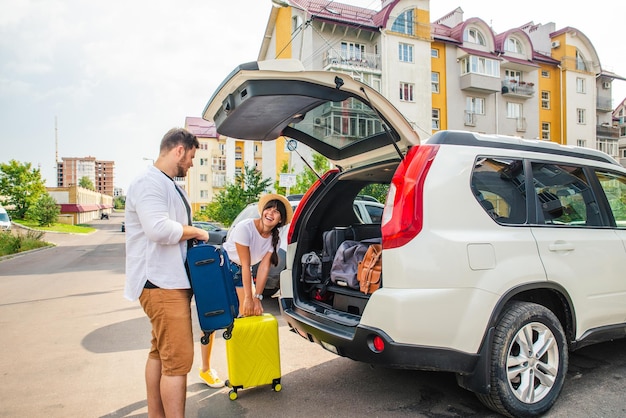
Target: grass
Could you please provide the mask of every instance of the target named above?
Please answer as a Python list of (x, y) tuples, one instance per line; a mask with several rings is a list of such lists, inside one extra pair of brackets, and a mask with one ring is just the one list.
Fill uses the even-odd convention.
[(35, 222), (20, 220), (13, 220), (14, 223), (30, 228), (23, 231), (16, 227), (14, 232), (4, 232), (0, 233), (0, 257), (8, 255), (53, 245), (43, 240), (45, 232), (56, 232), (65, 233), (86, 234), (97, 230), (89, 225), (70, 225), (58, 223), (45, 227), (40, 226)]
[(82, 233), (87, 234), (95, 231), (96, 229), (88, 225), (71, 225), (59, 223), (56, 223), (50, 226), (43, 227), (38, 225), (37, 222), (32, 221), (20, 220), (14, 220), (13, 222), (17, 223), (26, 227), (36, 230), (47, 232), (75, 233)]

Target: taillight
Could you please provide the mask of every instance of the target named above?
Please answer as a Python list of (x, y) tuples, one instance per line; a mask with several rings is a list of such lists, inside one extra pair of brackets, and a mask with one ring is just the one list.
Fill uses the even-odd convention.
[(322, 183), (322, 181), (326, 180), (329, 176), (333, 175), (339, 172), (338, 168), (329, 170), (323, 175), (321, 180), (319, 179), (309, 188), (303, 196), (298, 204), (292, 218), (289, 229), (287, 237), (287, 242), (288, 244), (292, 242), (292, 236), (299, 216), (302, 208), (306, 205), (309, 199), (314, 192), (319, 188)]
[(415, 237), (422, 230), (423, 214), (423, 188), (425, 179), (440, 145), (422, 145), (411, 148), (393, 176), (386, 202), (382, 220), (382, 232), (383, 248), (387, 249), (399, 247), (405, 244)]

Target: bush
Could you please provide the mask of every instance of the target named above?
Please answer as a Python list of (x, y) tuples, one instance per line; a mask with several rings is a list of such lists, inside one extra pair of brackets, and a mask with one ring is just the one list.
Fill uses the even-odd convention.
[(34, 204), (30, 206), (26, 213), (26, 219), (32, 220), (37, 222), (39, 226), (49, 226), (57, 222), (60, 209), (56, 202), (49, 194), (45, 193)]
[(0, 256), (8, 255), (39, 248), (49, 246), (50, 244), (42, 240), (44, 233), (43, 231), (29, 230), (24, 234), (20, 233), (14, 234), (7, 232), (0, 233)]

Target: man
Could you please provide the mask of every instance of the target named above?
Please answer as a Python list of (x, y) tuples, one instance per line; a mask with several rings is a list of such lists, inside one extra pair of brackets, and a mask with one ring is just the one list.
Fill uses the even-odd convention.
[(174, 181), (174, 177), (185, 177), (189, 168), (193, 166), (193, 161), (199, 142), (194, 135), (183, 129), (176, 128), (167, 132), (161, 141), (159, 157), (154, 164), (136, 178), (129, 186), (126, 199), (126, 282), (124, 296), (131, 301), (139, 300), (152, 325), (152, 341), (145, 371), (149, 417), (184, 417), (186, 396), (187, 376), (193, 362), (193, 339), (190, 302), (192, 295), (190, 283), (185, 267), (188, 240), (208, 241), (208, 232), (190, 225), (191, 215), (187, 195)]

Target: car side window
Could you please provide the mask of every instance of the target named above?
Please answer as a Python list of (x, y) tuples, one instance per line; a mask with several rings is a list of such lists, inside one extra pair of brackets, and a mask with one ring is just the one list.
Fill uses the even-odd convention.
[(616, 225), (619, 228), (626, 228), (626, 177), (625, 175), (606, 171), (596, 170), (595, 174), (605, 194)]
[(601, 226), (603, 222), (598, 203), (582, 167), (542, 162), (532, 162), (533, 183), (538, 207), (538, 224), (561, 225), (578, 227), (593, 226)]
[(371, 219), (372, 223), (381, 223), (383, 211), (384, 208), (376, 206), (374, 206), (366, 205), (365, 207), (369, 214)]
[(522, 160), (515, 159), (488, 157), (478, 157), (474, 165), (471, 183), (471, 187), (475, 197), (482, 207), (498, 224), (525, 224), (527, 217), (524, 169)]

